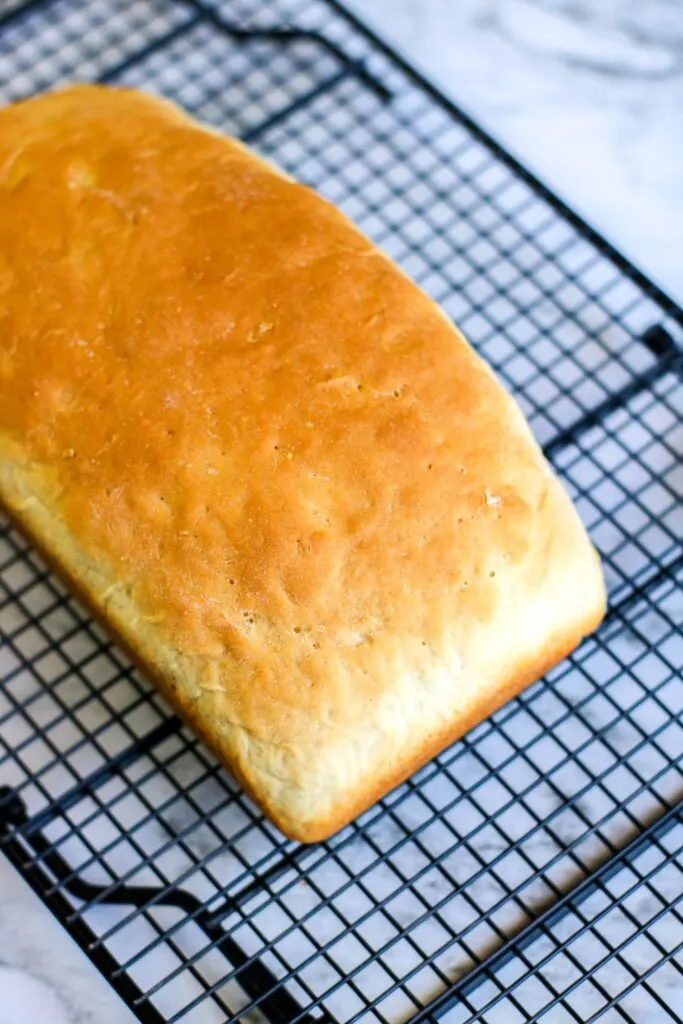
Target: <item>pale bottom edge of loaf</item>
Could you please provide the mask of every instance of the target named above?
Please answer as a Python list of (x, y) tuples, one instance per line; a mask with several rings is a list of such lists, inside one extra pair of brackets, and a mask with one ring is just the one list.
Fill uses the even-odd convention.
[(12, 520), (40, 552), (50, 566), (80, 598), (97, 621), (147, 677), (151, 679), (179, 714), (232, 773), (251, 796), (288, 838), (307, 843), (319, 841), (333, 835), (448, 746), (563, 659), (600, 623), (604, 610), (604, 595), (597, 586), (585, 594), (587, 609), (579, 615), (574, 607), (572, 618), (556, 629), (551, 637), (541, 637), (538, 651), (527, 653), (513, 665), (501, 667), (498, 680), (486, 680), (448, 722), (419, 740), (408, 750), (398, 749), (387, 760), (387, 770), (367, 772), (316, 812), (314, 799), (304, 815), (300, 805), (291, 809), (272, 792), (246, 758), (241, 766), (238, 758), (226, 757), (224, 737), (197, 713), (191, 696), (191, 685), (181, 663), (175, 665), (169, 655), (166, 664), (155, 667), (155, 659), (145, 648), (144, 636), (131, 627), (130, 610), (119, 608), (110, 600), (102, 606), (102, 593), (112, 587), (105, 573), (74, 556), (77, 546), (51, 515), (48, 505), (35, 496), (46, 489), (44, 477), (38, 482), (13, 459), (0, 459), (0, 500)]
[(292, 835), (278, 823), (281, 830), (291, 838), (308, 843), (324, 840), (337, 832), (392, 791), (439, 754), (539, 679), (573, 652), (583, 639), (596, 629), (604, 616), (604, 606), (592, 610), (582, 623), (573, 625), (572, 630), (559, 637), (554, 645), (547, 647), (535, 657), (520, 665), (498, 685), (483, 693), (478, 701), (472, 703), (456, 722), (442, 732), (428, 739), (423, 746), (408, 759), (378, 779), (371, 787), (359, 788), (356, 799), (350, 804), (345, 803), (338, 812)]

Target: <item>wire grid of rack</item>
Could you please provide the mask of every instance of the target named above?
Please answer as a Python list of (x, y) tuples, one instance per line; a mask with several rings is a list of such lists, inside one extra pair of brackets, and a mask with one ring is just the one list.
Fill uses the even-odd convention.
[(611, 608), (604, 626), (564, 664), (457, 743), (334, 839), (314, 847), (300, 847), (279, 835), (5, 522), (0, 527), (0, 845), (142, 1021), (385, 1021), (499, 1022), (680, 1021), (683, 980), (683, 633), (683, 313), (337, 3), (320, 0), (235, 0), (213, 6), (190, 0), (35, 0), (6, 6), (0, 25), (0, 98), (3, 102), (73, 78), (106, 80), (156, 90), (179, 101), (198, 116), (238, 136), (337, 203), (452, 314), (516, 396), (573, 496), (604, 557)]

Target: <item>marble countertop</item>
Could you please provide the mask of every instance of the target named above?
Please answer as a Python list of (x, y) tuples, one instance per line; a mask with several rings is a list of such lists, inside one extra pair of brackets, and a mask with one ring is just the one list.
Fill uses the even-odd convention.
[(683, 302), (683, 7), (676, 0), (463, 0), (354, 0), (353, 6), (446, 92), (630, 259), (676, 299)]
[[(677, 0), (502, 0), (357, 0), (355, 6), (388, 38), (608, 238), (674, 297), (683, 302), (683, 11)], [(0, 860), (0, 1024), (20, 1024), (42, 1020), (55, 1024), (123, 1024), (131, 1015), (6, 861)]]
[(80, 950), (6, 859), (0, 855), (0, 1024), (131, 1024), (135, 1019), (107, 983), (90, 964)]

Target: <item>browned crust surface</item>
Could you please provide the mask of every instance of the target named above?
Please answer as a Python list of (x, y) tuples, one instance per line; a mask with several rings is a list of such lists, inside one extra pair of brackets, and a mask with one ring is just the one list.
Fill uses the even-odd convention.
[(200, 128), (171, 106), (132, 92), (81, 86), (0, 111), (0, 500), (136, 660), (286, 834), (309, 842), (331, 833), (566, 654), (602, 617), (605, 593), (598, 561), (566, 494), (550, 471), (514, 403), (441, 312), (339, 213), (312, 192), (279, 175), (240, 145)]

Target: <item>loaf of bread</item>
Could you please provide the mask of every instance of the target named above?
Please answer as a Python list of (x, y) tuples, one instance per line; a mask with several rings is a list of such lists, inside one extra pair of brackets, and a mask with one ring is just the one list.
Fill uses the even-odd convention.
[(131, 91), (79, 86), (19, 103), (0, 111), (0, 500), (7, 511), (285, 835), (310, 842), (330, 835), (567, 654), (601, 620), (605, 599), (600, 564), (566, 492), (548, 467), (516, 404), (435, 304), (330, 204), (231, 140), (203, 127), (167, 102)]

